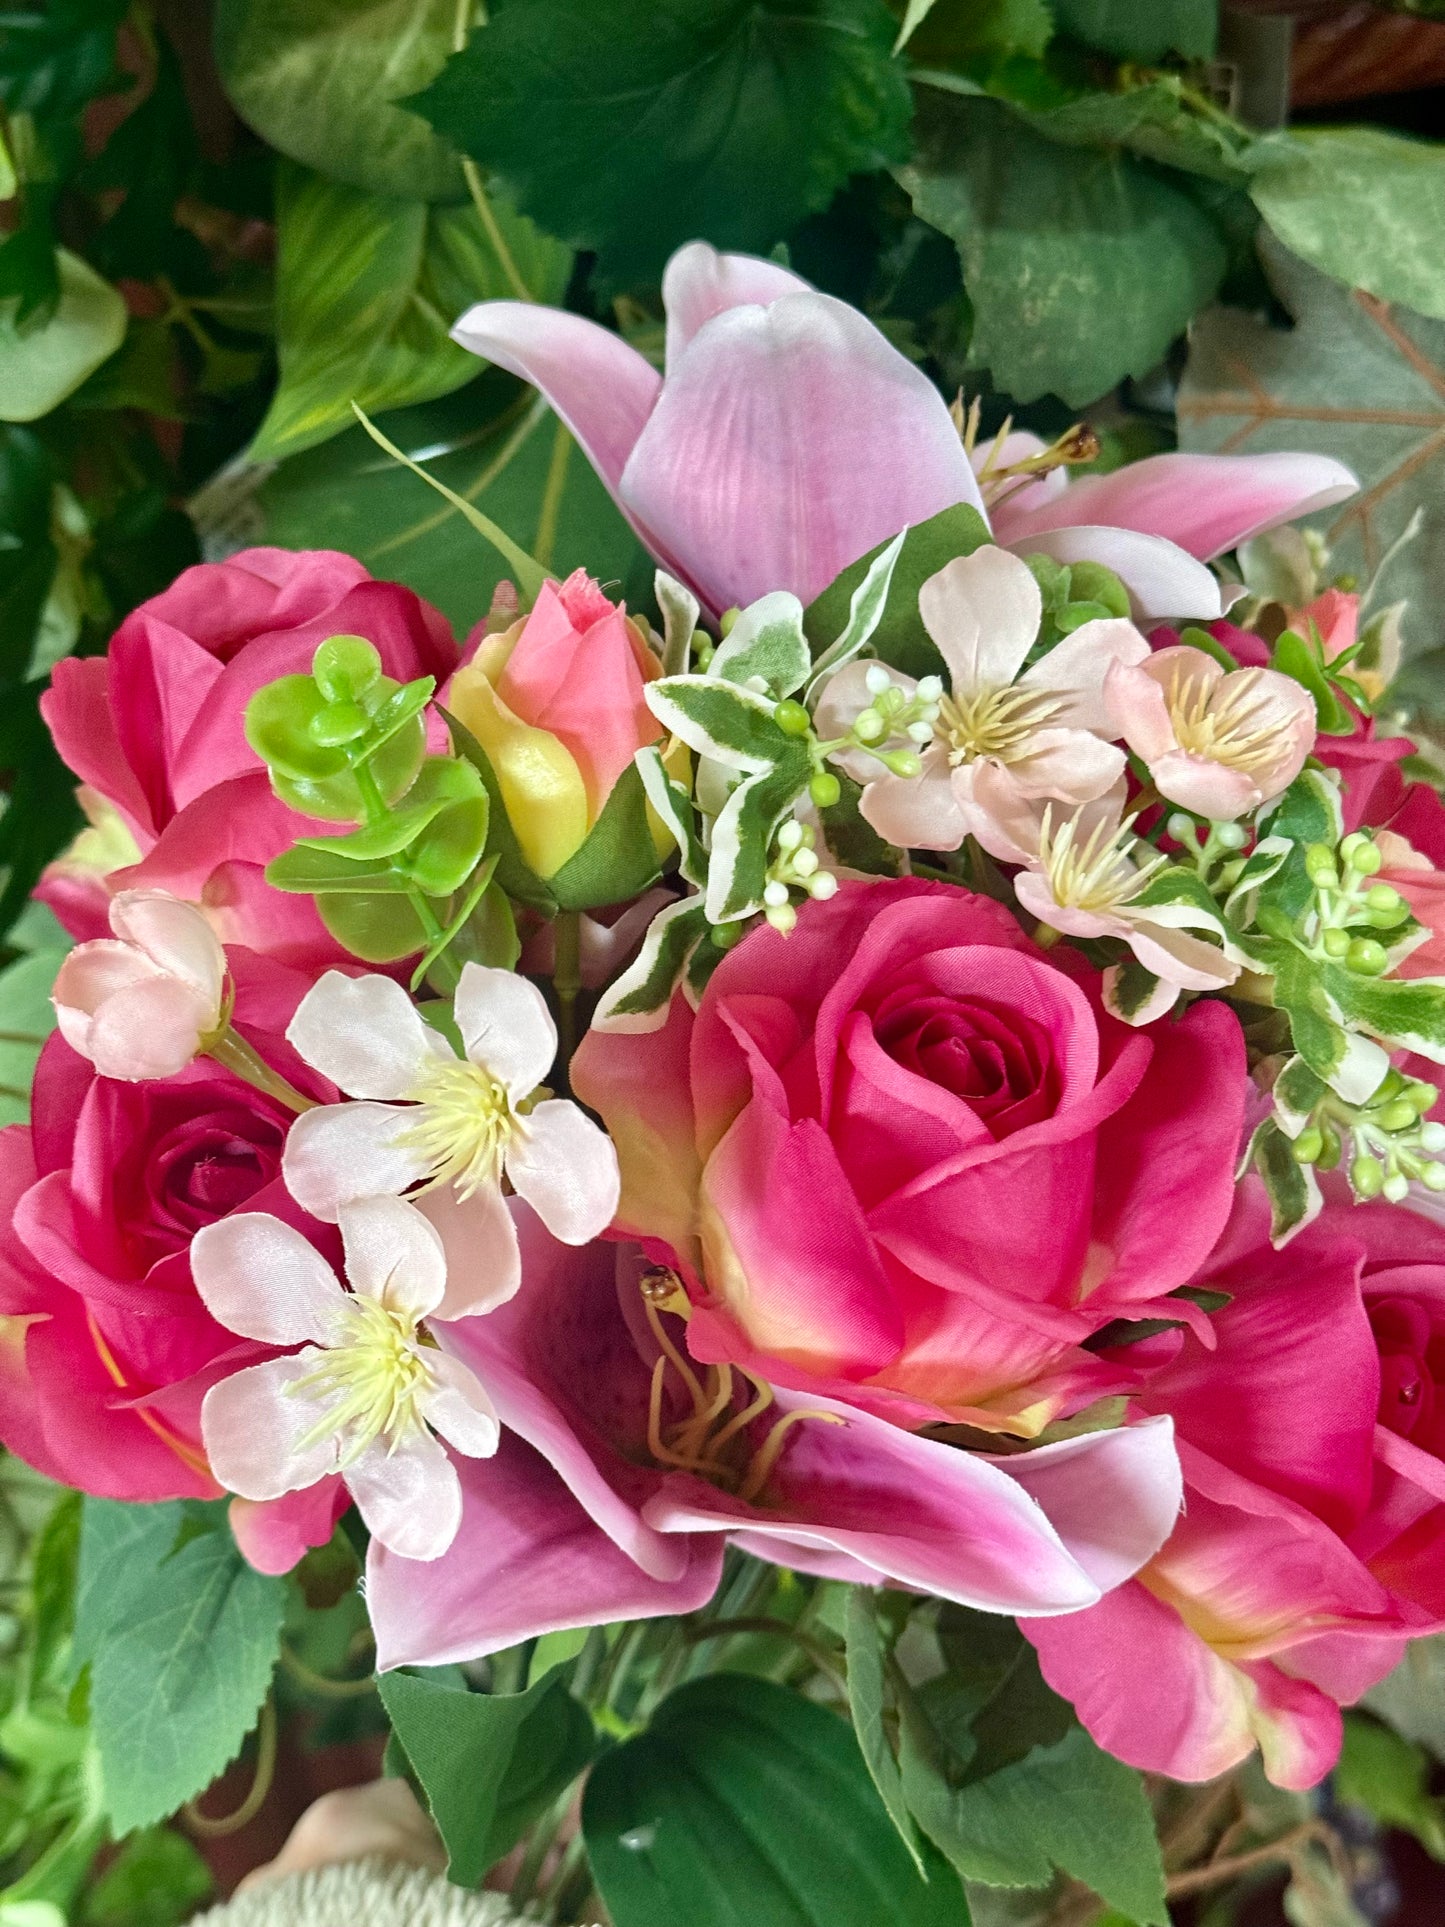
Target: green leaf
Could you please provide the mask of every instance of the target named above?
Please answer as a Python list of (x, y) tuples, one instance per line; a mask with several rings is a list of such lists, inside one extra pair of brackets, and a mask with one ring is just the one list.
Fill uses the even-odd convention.
[(27, 422), (47, 414), (76, 389), (119, 348), (126, 334), (127, 310), (121, 294), (77, 256), (62, 248), (57, 254), (60, 298), (49, 318), (25, 327), (18, 325), (16, 298), (0, 301), (0, 421)]
[(486, 851), (497, 858), (495, 880), (508, 897), (551, 916), (558, 906), (549, 884), (540, 879), (526, 862), (509, 819), (498, 780), (484, 749), (464, 726), (445, 709), (439, 710), (451, 734), (456, 754), (466, 759), (480, 774), (489, 796), (490, 810)]
[(1392, 1672), (1364, 1695), (1361, 1703), (1405, 1737), (1428, 1747), (1438, 1760), (1445, 1761), (1445, 1634), (1411, 1640), (1402, 1659)]
[(412, 886), (407, 877), (392, 868), (390, 858), (355, 858), (331, 849), (318, 849), (301, 842), (266, 865), (265, 878), (272, 887), (294, 894), (336, 895), (405, 895)]
[(431, 934), (423, 925), (409, 898), (395, 893), (336, 893), (319, 894), (316, 909), (327, 930), (360, 960), (372, 963), (392, 963), (421, 953)]
[(1267, 1118), (1256, 1128), (1244, 1162), (1255, 1169), (1263, 1181), (1271, 1205), (1271, 1241), (1278, 1248), (1317, 1216), (1324, 1202), (1313, 1168), (1302, 1164), (1295, 1158), (1291, 1139), (1273, 1118)]
[(0, 679), (17, 682), (26, 674), (31, 658), (35, 632), (51, 590), (59, 557), (51, 529), (54, 474), (50, 457), (32, 430), (0, 423)]
[(1287, 628), (1275, 640), (1270, 661), (1270, 667), (1301, 684), (1310, 694), (1315, 703), (1318, 727), (1323, 733), (1333, 735), (1354, 734), (1355, 722), (1342, 706), (1317, 655), (1303, 637)]
[(776, 591), (757, 600), (739, 613), (731, 629), (718, 646), (708, 666), (708, 675), (741, 685), (759, 677), (777, 698), (791, 696), (807, 678), (811, 659), (802, 623), (803, 607), (797, 597), (786, 591)]
[(1035, 133), (1004, 105), (924, 89), (918, 119), (919, 159), (898, 174), (920, 217), (956, 243), (975, 320), (968, 359), (1021, 403), (1052, 392), (1074, 407), (1094, 401), (1126, 377), (1148, 373), (1215, 291), (1226, 267), (1226, 249), (1215, 226), (1192, 198), (1163, 174), (1114, 150), (1087, 161)]
[(219, 0), (216, 12), (216, 58), (225, 88), (241, 116), (278, 151), (333, 177), (372, 192), (432, 200), (461, 199), (467, 192), (456, 152), (411, 111), (392, 103), (434, 79), (451, 51), (456, 15), (455, 0)]
[[(449, 399), (391, 413), (381, 421), (393, 442), (509, 533), (530, 554), (561, 577), (583, 564), (601, 581), (617, 580), (632, 606), (643, 604), (655, 570), (589, 464), (574, 451), (559, 475), (555, 456), (562, 431), (540, 398), (500, 370), (490, 369)], [(469, 535), (456, 508), (431, 496), (406, 469), (384, 456), (359, 426), (280, 464), (275, 473), (253, 472), (261, 524), (253, 538), (291, 548), (339, 548), (355, 556), (379, 578), (401, 581), (435, 604), (462, 634), (486, 614), (495, 585), (512, 573), (504, 557)], [(220, 529), (230, 511), (220, 496), (214, 512)]]
[(595, 1744), (591, 1718), (566, 1689), (564, 1671), (555, 1668), (524, 1692), (510, 1695), (475, 1693), (397, 1671), (382, 1676), (378, 1688), (397, 1737), (423, 1789), (449, 1856), (448, 1875), (458, 1886), (477, 1887), (486, 1871), (510, 1849), (525, 1828), (589, 1764)]
[[(283, 1581), (258, 1573), (243, 1560), (220, 1510), (181, 1502), (134, 1506), (89, 1497), (85, 1502), (74, 1645), (77, 1664), (90, 1662), (92, 1731), (101, 1756), (109, 1813), (118, 1835), (162, 1819), (211, 1783), (236, 1754), (254, 1723), (278, 1655), (285, 1596)], [(184, 1526), (200, 1518), (208, 1528), (180, 1542)]]
[(1445, 321), (1445, 263), (1439, 243), (1445, 228), (1445, 148), (1371, 126), (1300, 129), (1253, 174), (1252, 198), (1277, 238), (1290, 252), (1350, 288), (1359, 288), (1421, 314)]
[(507, 0), (411, 106), (508, 186), (518, 206), (551, 233), (599, 253), (604, 274), (617, 281), (650, 280), (676, 246), (700, 235), (718, 246), (766, 252), (808, 213), (823, 209), (848, 178), (905, 158), (910, 97), (902, 71), (889, 57), (896, 23), (878, 0), (674, 0), (665, 10), (643, 0)]
[(647, 1732), (604, 1755), (591, 1772), (583, 1799), (583, 1827), (595, 1880), (616, 1927), (796, 1927), (966, 1927), (969, 1912), (957, 1879), (931, 1855), (928, 1882), (921, 1881), (871, 1785), (851, 1731), (835, 1714), (768, 1680), (722, 1672), (684, 1685), (662, 1703)]
[(1445, 324), (1386, 307), (1368, 293), (1353, 292), (1292, 256), (1266, 233), (1259, 242), (1266, 273), (1284, 308), (1299, 318), (1293, 328), (1277, 328), (1252, 313), (1218, 307), (1199, 317), (1191, 332), (1191, 350), (1178, 397), (1181, 446), (1193, 451), (1247, 453), (1299, 450), (1328, 454), (1347, 464), (1360, 478), (1362, 493), (1309, 519), (1331, 544), (1331, 571), (1352, 571), (1362, 582), (1423, 507), (1425, 533), (1402, 552), (1389, 573), (1389, 599), (1408, 598), (1407, 634), (1420, 643), (1434, 635), (1426, 612), (1445, 604), (1445, 337)]
[(887, 606), (894, 573), (909, 533), (906, 527), (869, 562), (866, 572), (850, 597), (848, 619), (841, 632), (816, 660), (809, 688), (810, 698), (824, 679), (842, 669), (865, 648), (877, 632)]
[(672, 835), (679, 852), (679, 875), (699, 890), (705, 886), (708, 859), (697, 832), (695, 811), (689, 792), (668, 773), (658, 746), (650, 745), (637, 752), (634, 760), (650, 807)]
[(580, 848), (548, 880), (548, 889), (562, 910), (590, 909), (626, 902), (648, 888), (660, 876), (661, 866), (647, 818), (647, 798), (640, 773), (634, 764), (617, 780), (598, 819)]
[(970, 0), (970, 5), (938, 4), (938, 0), (910, 0), (896, 44), (899, 50), (908, 45), (912, 60), (923, 68), (941, 67), (956, 68), (991, 53), (1020, 53), (1036, 58), (1044, 53), (1054, 28), (1047, 0)]
[(1100, 1897), (1146, 1927), (1168, 1927), (1163, 1868), (1150, 1807), (1138, 1774), (1097, 1747), (1082, 1727), (992, 1773), (956, 1788), (949, 1785), (935, 1741), (913, 1720), (905, 1720), (900, 1760), (904, 1789), (915, 1817), (963, 1878), (1005, 1887), (1044, 1887), (1051, 1883), (1056, 1865), (1093, 1889)]
[(709, 756), (733, 768), (755, 773), (769, 769), (774, 763), (798, 749), (798, 740), (787, 735), (773, 719), (773, 700), (709, 675), (685, 675), (658, 680), (646, 685), (646, 700), (661, 724), (699, 754)]
[(662, 910), (652, 920), (636, 960), (607, 990), (594, 1013), (591, 1027), (603, 1032), (641, 1032), (659, 1027), (688, 960), (700, 944), (708, 940), (709, 926), (701, 898), (684, 898)]
[[(249, 453), (254, 461), (273, 460), (315, 445), (353, 424), (352, 402), (373, 413), (443, 396), (475, 378), (482, 368), (477, 357), (450, 341), (449, 328), (469, 303), (512, 295), (513, 290), (477, 212), (471, 206), (435, 208), (422, 201), (381, 197), (283, 162), (278, 172), (276, 319), (280, 382)], [(557, 301), (566, 286), (569, 252), (499, 203), (494, 211), (507, 244), (540, 301)]]
[(885, 1697), (885, 1653), (879, 1624), (876, 1593), (869, 1587), (855, 1585), (849, 1589), (846, 1619), (846, 1656), (849, 1705), (860, 1750), (883, 1805), (920, 1872), (925, 1873), (915, 1828), (904, 1798), (899, 1768), (884, 1725)]
[(1276, 1077), (1272, 1090), (1276, 1116), (1288, 1136), (1293, 1137), (1301, 1130), (1325, 1095), (1326, 1088), (1323, 1082), (1300, 1057), (1289, 1059)]
[(1125, 1022), (1131, 1024), (1146, 1021), (1145, 1015), (1161, 992), (1161, 979), (1131, 956), (1108, 975), (1105, 988), (1105, 1003), (1111, 1012)]
[(132, 1836), (85, 1894), (77, 1916), (79, 1927), (179, 1927), (212, 1892), (214, 1883), (208, 1866), (194, 1845), (177, 1831), (155, 1827)]
[(1349, 1711), (1344, 1718), (1344, 1747), (1334, 1775), (1333, 1788), (1336, 1799), (1366, 1809), (1382, 1826), (1409, 1832), (1436, 1861), (1445, 1861), (1445, 1804), (1428, 1793), (1430, 1763), (1422, 1748), (1374, 1720)]
[(56, 924), (53, 942), (22, 955), (0, 972), (0, 1125), (28, 1120), (29, 1092), (41, 1046), (55, 1027), (55, 1012), (49, 996), (69, 944), (69, 938)]
[(1014, 103), (1029, 125), (1052, 140), (1071, 145), (1124, 147), (1141, 158), (1190, 172), (1219, 183), (1244, 185), (1259, 157), (1269, 151), (1269, 143), (1213, 111), (1201, 112), (1185, 80), (1170, 74), (1154, 75), (1143, 84), (1106, 92), (1093, 90), (1049, 106)]
[(771, 768), (748, 777), (736, 786), (713, 824), (705, 904), (709, 922), (722, 923), (753, 915), (762, 909), (773, 836), (784, 817), (806, 789), (813, 769), (807, 752), (796, 747)]
[[(961, 503), (909, 528), (891, 574), (883, 613), (870, 641), (881, 660), (914, 676), (941, 672), (943, 663), (924, 628), (918, 610), (918, 594), (924, 582), (957, 556), (970, 554), (991, 539), (987, 525), (976, 509)], [(804, 616), (805, 629), (814, 652), (820, 657), (847, 628), (853, 600), (871, 570), (890, 545), (885, 542), (850, 565), (808, 606)]]
[(1197, 59), (1211, 59), (1216, 49), (1218, 10), (1213, 0), (1051, 0), (1056, 30), (1124, 60), (1155, 61), (1171, 53)]

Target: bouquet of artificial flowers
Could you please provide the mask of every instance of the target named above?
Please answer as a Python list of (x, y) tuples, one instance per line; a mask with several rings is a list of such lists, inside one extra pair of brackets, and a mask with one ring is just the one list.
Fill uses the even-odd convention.
[[(193, 569), (125, 621), (105, 658), (60, 662), (44, 709), (91, 824), (37, 890), (72, 935), (28, 1126), (1, 1135), (4, 1442), (46, 1473), (104, 1499), (229, 1501), (229, 1530), (260, 1573), (288, 1572), (348, 1521), (381, 1671), (466, 1663), (581, 1628), (614, 1655), (643, 1620), (701, 1613), (741, 1554), (802, 1578), (882, 1589), (884, 1634), (938, 1603), (1017, 1618), (1049, 1686), (1116, 1759), (1181, 1780), (1209, 1779), (1258, 1749), (1279, 1786), (1313, 1785), (1339, 1753), (1341, 1711), (1444, 1618), (1445, 1123), (1436, 1120), (1445, 1016), (1445, 815), (1416, 742), (1385, 727), (1402, 617), (1381, 586), (1333, 580), (1322, 540), (1289, 524), (1350, 494), (1354, 477), (1320, 456), (1163, 457), (1077, 478), (1094, 438), (980, 432), (859, 314), (774, 265), (693, 245), (669, 266), (666, 375), (593, 323), (518, 302), (474, 308), (456, 338), (541, 387), (659, 563), (653, 615), (624, 608), (584, 568), (557, 581), (502, 536), (512, 575), (461, 649), (435, 610), (341, 554), (252, 550)], [(864, 1751), (898, 1825), (952, 1849), (927, 1785), (927, 1696), (890, 1657), (896, 1702)]]

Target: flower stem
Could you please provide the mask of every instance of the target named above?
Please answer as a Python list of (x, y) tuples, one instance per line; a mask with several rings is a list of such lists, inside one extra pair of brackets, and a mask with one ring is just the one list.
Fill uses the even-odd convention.
[(560, 910), (554, 921), (554, 958), (553, 981), (558, 1002), (560, 1050), (564, 1063), (569, 1064), (576, 1045), (576, 1001), (581, 988), (580, 967), (580, 912)]
[(242, 1080), (276, 1099), (298, 1114), (316, 1107), (314, 1101), (302, 1095), (287, 1081), (269, 1067), (259, 1055), (231, 1026), (227, 1027), (206, 1045), (205, 1053)]

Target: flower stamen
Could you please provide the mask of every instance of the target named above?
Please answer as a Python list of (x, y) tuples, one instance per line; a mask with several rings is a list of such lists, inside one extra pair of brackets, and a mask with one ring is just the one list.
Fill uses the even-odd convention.
[(431, 1064), (408, 1098), (417, 1108), (393, 1142), (399, 1147), (418, 1150), (434, 1167), (423, 1189), (454, 1183), (463, 1202), (484, 1186), (500, 1183), (504, 1155), (511, 1140), (526, 1128), (523, 1120), (511, 1107), (505, 1087), (482, 1066), (456, 1059)]

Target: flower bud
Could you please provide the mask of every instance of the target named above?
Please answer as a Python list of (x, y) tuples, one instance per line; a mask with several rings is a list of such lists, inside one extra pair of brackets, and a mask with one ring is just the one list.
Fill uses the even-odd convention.
[(1418, 1120), (1413, 1106), (1407, 1100), (1397, 1099), (1387, 1105), (1377, 1113), (1377, 1121), (1382, 1130), (1392, 1133), (1396, 1133), (1412, 1129)]
[(1385, 1184), (1385, 1175), (1383, 1167), (1377, 1159), (1369, 1155), (1362, 1155), (1355, 1158), (1350, 1168), (1350, 1182), (1357, 1196), (1366, 1200), (1379, 1196)]
[(892, 680), (887, 670), (881, 663), (871, 663), (865, 672), (865, 685), (870, 696), (879, 696), (892, 687)]
[(777, 703), (774, 712), (774, 720), (787, 736), (802, 737), (808, 734), (811, 728), (811, 718), (806, 708), (800, 703), (790, 698)]
[(1401, 1203), (1408, 1196), (1409, 1181), (1401, 1172), (1392, 1172), (1384, 1181), (1382, 1188), (1384, 1197), (1391, 1203)]
[(1423, 1166), (1420, 1172), (1420, 1180), (1429, 1191), (1436, 1192), (1445, 1191), (1445, 1164), (1433, 1161)]
[(861, 711), (853, 722), (853, 732), (859, 743), (872, 744), (881, 741), (887, 732), (887, 722), (876, 707), (868, 707)]
[(110, 921), (115, 937), (81, 944), (66, 956), (52, 992), (59, 1030), (73, 1049), (90, 1060), (102, 1075), (131, 1082), (171, 1076), (182, 1070), (223, 1029), (226, 968), (224, 951), (201, 909), (156, 889), (120, 892), (110, 903)]
[(820, 771), (812, 777), (809, 784), (809, 794), (814, 805), (820, 809), (826, 809), (836, 804), (841, 798), (841, 785), (837, 777), (830, 772)]
[(1365, 976), (1379, 976), (1387, 969), (1389, 960), (1386, 951), (1376, 940), (1368, 938), (1356, 938), (1349, 944), (1345, 959), (1346, 967), (1353, 973)]
[(1324, 1150), (1324, 1134), (1318, 1126), (1309, 1126), (1294, 1139), (1292, 1148), (1294, 1157), (1299, 1164), (1313, 1164)]
[(1352, 941), (1348, 932), (1339, 928), (1329, 928), (1323, 933), (1322, 944), (1326, 955), (1332, 959), (1339, 960), (1345, 957)]
[(1333, 852), (1325, 844), (1315, 843), (1308, 847), (1305, 854), (1305, 867), (1310, 880), (1318, 886), (1338, 886), (1339, 876)]

